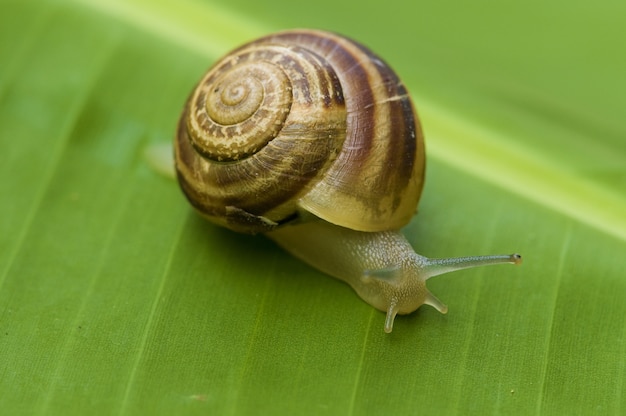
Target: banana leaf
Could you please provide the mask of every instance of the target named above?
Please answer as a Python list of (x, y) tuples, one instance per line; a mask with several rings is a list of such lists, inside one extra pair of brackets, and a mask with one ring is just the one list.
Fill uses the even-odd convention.
[[(7, 415), (151, 414), (281, 415), (476, 414), (624, 414), (626, 410), (626, 67), (626, 3), (608, 0), (591, 3), (564, 1), (385, 1), (251, 2), (247, 0), (53, 0), (1, 1), (0, 6), (0, 347), (0, 409)], [(263, 236), (239, 235), (208, 223), (193, 212), (175, 182), (157, 173), (146, 160), (146, 148), (171, 144), (185, 99), (205, 70), (228, 50), (265, 33), (295, 27), (313, 27), (341, 32), (371, 47), (399, 73), (412, 95), (426, 135), (427, 173), (418, 214), (403, 231), (418, 253), (431, 257), (518, 252), (526, 259), (521, 267), (502, 266), (469, 270), (432, 279), (427, 287), (451, 308), (446, 316), (427, 306), (397, 319), (392, 334), (383, 333), (384, 315), (360, 300), (350, 287), (296, 260)]]

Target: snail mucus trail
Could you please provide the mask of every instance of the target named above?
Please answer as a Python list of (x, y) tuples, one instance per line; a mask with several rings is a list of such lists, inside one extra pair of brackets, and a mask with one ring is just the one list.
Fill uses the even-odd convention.
[(195, 209), (212, 222), (238, 232), (263, 233), (295, 256), (316, 268), (349, 284), (364, 301), (387, 314), (384, 329), (391, 332), (396, 314), (409, 314), (425, 303), (446, 314), (448, 308), (426, 289), (425, 280), (440, 274), (472, 267), (503, 263), (522, 263), (518, 254), (439, 259), (430, 259), (416, 253), (399, 230), (410, 221), (416, 210), (423, 185), (425, 159), (422, 130), (407, 90), (395, 73), (383, 60), (361, 44), (337, 34), (314, 30), (292, 30), (269, 35), (241, 46), (221, 59), (205, 74), (189, 97), (180, 120), (174, 145), (176, 174), (182, 190)]

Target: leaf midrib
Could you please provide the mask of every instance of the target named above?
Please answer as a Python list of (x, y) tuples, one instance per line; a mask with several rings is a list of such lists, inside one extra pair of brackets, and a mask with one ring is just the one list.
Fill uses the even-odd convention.
[[(487, 128), (448, 110), (426, 97), (419, 95), (420, 116), (429, 133), (427, 144), (428, 156), (489, 183), (505, 189), (509, 192), (566, 216), (625, 242), (626, 239), (626, 197), (569, 170), (555, 160), (521, 145), (521, 140), (511, 141), (503, 140), (505, 133)], [(209, 14), (206, 7), (189, 0), (181, 0), (176, 14), (172, 14), (172, 10), (161, 6), (158, 1), (134, 0), (127, 1), (113, 0), (75, 0), (76, 3), (108, 15), (201, 55), (216, 57), (235, 45), (233, 35), (221, 36), (219, 28), (229, 28), (228, 33), (237, 33), (241, 40), (250, 39), (271, 31), (271, 27), (266, 27), (238, 12), (213, 4)], [(190, 22), (186, 17), (199, 14), (200, 18)]]

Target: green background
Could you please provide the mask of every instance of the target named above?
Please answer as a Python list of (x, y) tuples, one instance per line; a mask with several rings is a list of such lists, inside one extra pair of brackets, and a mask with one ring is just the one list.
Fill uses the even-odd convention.
[[(2, 414), (209, 414), (213, 415), (510, 414), (623, 414), (626, 410), (626, 52), (626, 4), (622, 1), (456, 1), (446, 0), (334, 2), (155, 0), (1, 1), (0, 8), (0, 406)], [(403, 230), (418, 252), (431, 258), (519, 251), (526, 260), (520, 268), (502, 266), (461, 272), (428, 281), (429, 288), (451, 308), (445, 316), (426, 306), (410, 316), (397, 318), (392, 335), (383, 333), (384, 316), (360, 300), (349, 287), (302, 264), (264, 238), (237, 235), (207, 223), (193, 213), (175, 183), (152, 171), (143, 155), (151, 145), (171, 142), (185, 97), (209, 65), (233, 47), (268, 32), (293, 27), (314, 27), (342, 32), (365, 43), (391, 63), (410, 89), (426, 133), (428, 168), (420, 214)]]

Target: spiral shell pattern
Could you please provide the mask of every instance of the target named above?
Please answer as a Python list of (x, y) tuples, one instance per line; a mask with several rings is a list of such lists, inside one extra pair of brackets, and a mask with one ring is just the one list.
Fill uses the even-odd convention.
[(216, 63), (203, 78), (190, 96), (180, 121), (175, 146), (175, 160), (180, 185), (190, 202), (204, 215), (213, 221), (239, 232), (263, 232), (301, 218), (304, 210), (335, 224), (362, 231), (376, 231), (400, 228), (414, 215), (422, 188), (424, 167), (423, 139), (419, 125), (405, 87), (395, 74), (383, 61), (362, 45), (338, 35), (321, 31), (297, 30), (270, 35), (240, 47)]

